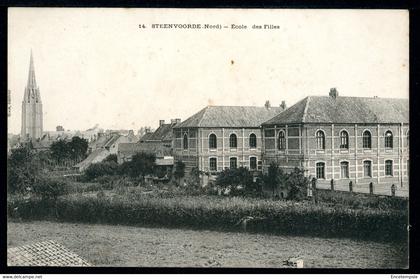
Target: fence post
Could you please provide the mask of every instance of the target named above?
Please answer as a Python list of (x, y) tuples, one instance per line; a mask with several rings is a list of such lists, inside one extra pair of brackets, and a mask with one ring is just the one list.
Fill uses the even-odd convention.
[(331, 190), (334, 191), (334, 183), (335, 183), (334, 179), (331, 179), (330, 183), (331, 185)]
[(317, 191), (316, 187), (317, 181), (315, 177), (314, 177), (311, 182), (312, 188), (312, 200), (316, 203), (318, 202), (317, 197)]
[(391, 194), (394, 198), (395, 197), (395, 193), (396, 189), (395, 184), (392, 184), (391, 189)]
[(353, 192), (353, 183), (351, 180), (349, 183), (349, 192)]
[(372, 194), (373, 194), (373, 182), (370, 182), (369, 185), (369, 193)]

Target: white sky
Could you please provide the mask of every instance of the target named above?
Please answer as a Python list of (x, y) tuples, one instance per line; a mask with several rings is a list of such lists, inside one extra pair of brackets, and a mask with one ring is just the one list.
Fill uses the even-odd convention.
[[(283, 100), (290, 106), (308, 95), (327, 95), (331, 87), (336, 87), (342, 96), (368, 96), (408, 98), (408, 12), (395, 10), (242, 10), (120, 9), (10, 8), (9, 12), (8, 65), (8, 86), (12, 94), (12, 115), (9, 120), (9, 132), (19, 133), (21, 124), (21, 104), (28, 74), (30, 51), (33, 50), (37, 83), (40, 89), (44, 113), (44, 130), (54, 130), (58, 124), (72, 130), (84, 130), (98, 124), (103, 128), (138, 129), (144, 125), (156, 127), (159, 119), (180, 118), (184, 120), (208, 104), (221, 105), (263, 105), (266, 99), (275, 107)], [(247, 24), (248, 30), (202, 30), (151, 29), (151, 23)], [(263, 30), (251, 30), (253, 24), (278, 24), (281, 29)], [(149, 29), (139, 29), (138, 24), (145, 23)]]

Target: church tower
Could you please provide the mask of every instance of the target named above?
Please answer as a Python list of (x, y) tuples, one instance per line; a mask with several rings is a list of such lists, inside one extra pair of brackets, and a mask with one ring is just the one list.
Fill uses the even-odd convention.
[(43, 130), (43, 119), (42, 104), (39, 89), (36, 83), (35, 74), (34, 64), (33, 59), (32, 52), (31, 50), (30, 60), (28, 80), (27, 85), (25, 89), (24, 96), (22, 104), (22, 120), (21, 139), (24, 140), (36, 139), (41, 138)]

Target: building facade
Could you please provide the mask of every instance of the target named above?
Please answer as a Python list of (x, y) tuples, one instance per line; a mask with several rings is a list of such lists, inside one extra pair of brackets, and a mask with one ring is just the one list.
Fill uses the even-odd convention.
[(164, 164), (172, 166), (173, 164), (173, 151), (172, 147), (173, 133), (172, 131), (173, 127), (181, 122), (179, 118), (175, 119), (171, 119), (171, 123), (167, 123), (163, 120), (159, 120), (159, 127), (153, 132), (147, 131), (137, 142), (133, 143), (121, 144), (118, 153), (118, 163), (122, 163), (126, 161), (130, 161), (135, 154), (141, 152), (150, 153), (156, 155), (156, 164)]
[(320, 187), (330, 187), (333, 182), (335, 188), (348, 190), (350, 182), (353, 187), (361, 187), (369, 191), (370, 185), (382, 187), (386, 193), (393, 184), (402, 188), (408, 189), (409, 165), (409, 128), (408, 99), (398, 99), (345, 97), (339, 97), (336, 90), (332, 89), (329, 96), (312, 96), (304, 99), (272, 119), (262, 124), (264, 144), (263, 151), (263, 163), (265, 171), (271, 162), (277, 162), (279, 166), (287, 170), (291, 170), (295, 167), (303, 168), (308, 176), (316, 178)]
[(262, 169), (261, 155), (262, 149), (262, 141), (260, 124), (281, 112), (283, 108), (259, 107), (223, 106), (208, 106), (173, 128), (174, 133), (173, 146), (174, 157), (175, 161), (182, 160), (186, 165), (186, 170), (187, 174), (192, 168), (198, 168), (200, 171), (211, 174), (215, 174), (227, 168), (246, 167), (252, 171), (257, 171)]
[(32, 53), (31, 51), (28, 79), (27, 85), (25, 89), (24, 96), (22, 104), (22, 116), (21, 135), (21, 139), (25, 141), (33, 139), (38, 139), (42, 137), (43, 129), (43, 115), (41, 98), (39, 88), (36, 82), (34, 65)]

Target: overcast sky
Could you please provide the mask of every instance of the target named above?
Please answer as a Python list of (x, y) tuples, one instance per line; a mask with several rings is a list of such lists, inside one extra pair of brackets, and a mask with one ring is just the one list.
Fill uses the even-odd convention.
[[(289, 106), (309, 95), (327, 95), (331, 87), (336, 87), (342, 96), (368, 96), (408, 98), (408, 12), (393, 10), (225, 10), (94, 9), (11, 8), (9, 12), (8, 67), (8, 87), (12, 93), (12, 115), (9, 120), (9, 132), (19, 133), (21, 124), (21, 104), (28, 75), (30, 50), (33, 50), (37, 83), (40, 89), (44, 113), (44, 130), (54, 130), (58, 124), (72, 130), (84, 130), (98, 124), (103, 128), (137, 129), (144, 125), (156, 127), (159, 119), (180, 118), (184, 120), (207, 105), (263, 105), (266, 99), (277, 107), (284, 99)], [(207, 30), (151, 29), (151, 23), (246, 24), (247, 30)], [(253, 24), (277, 24), (281, 29), (251, 30)], [(138, 24), (145, 24), (147, 29), (139, 29)]]

